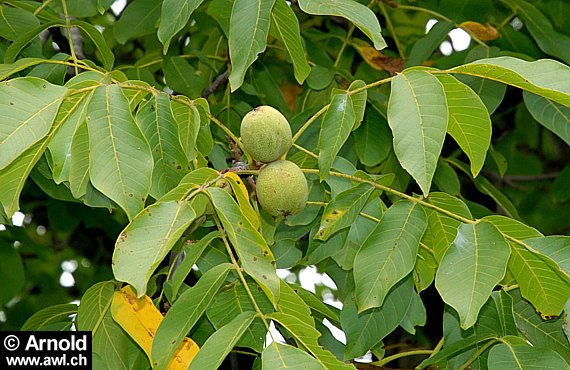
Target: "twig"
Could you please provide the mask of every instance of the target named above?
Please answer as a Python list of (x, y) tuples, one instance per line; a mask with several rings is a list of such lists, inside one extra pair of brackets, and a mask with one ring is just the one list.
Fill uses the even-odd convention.
[(229, 75), (229, 71), (227, 68), (223, 73), (218, 76), (204, 91), (202, 94), (202, 98), (206, 98), (218, 89), (221, 85), (225, 84), (228, 80)]

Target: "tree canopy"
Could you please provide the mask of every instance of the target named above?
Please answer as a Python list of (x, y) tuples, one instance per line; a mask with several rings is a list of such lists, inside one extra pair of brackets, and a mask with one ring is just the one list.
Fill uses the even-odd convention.
[[(177, 368), (330, 369), (416, 368), (570, 369), (568, 318), (570, 298), (570, 3), (564, 0), (127, 0), (4, 0), (0, 6), (0, 288), (0, 330), (92, 330), (94, 368), (121, 369)], [(240, 130), (244, 116), (269, 110), (260, 106), (272, 106), (271, 117), (258, 120), (270, 130), (252, 129), (253, 141), (242, 140)], [(298, 278), (311, 265), (330, 282), (307, 289)], [(281, 145), (265, 159), (257, 153), (272, 149), (274, 131)], [(273, 126), (276, 116), (282, 115), (285, 128)]]

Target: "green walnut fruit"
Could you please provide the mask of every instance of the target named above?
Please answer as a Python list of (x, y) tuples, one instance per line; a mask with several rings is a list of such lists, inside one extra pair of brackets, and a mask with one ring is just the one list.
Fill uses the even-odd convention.
[(292, 134), (290, 126), (287, 120), (279, 111), (272, 107), (268, 106), (259, 106), (245, 115), (241, 123), (240, 132), (242, 142), (245, 149), (254, 159), (260, 162), (267, 163), (272, 162), (276, 160), (288, 151), (292, 144)]
[(257, 199), (261, 206), (269, 213), (274, 216), (278, 216), (282, 215), (286, 216), (298, 213), (304, 209), (308, 196), (308, 188), (307, 181), (302, 171), (295, 163), (285, 160), (280, 160), (270, 163), (262, 168), (259, 174), (256, 185)]

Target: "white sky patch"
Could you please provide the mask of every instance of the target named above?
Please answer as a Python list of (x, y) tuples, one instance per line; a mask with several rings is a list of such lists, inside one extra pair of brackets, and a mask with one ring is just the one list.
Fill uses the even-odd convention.
[(323, 321), (323, 325), (327, 327), (331, 332), (334, 337), (340, 342), (344, 344), (346, 344), (346, 336), (344, 332), (340, 329), (333, 325), (328, 319), (324, 318)]
[(124, 9), (126, 7), (127, 1), (125, 0), (117, 0), (111, 5), (111, 9), (116, 16), (120, 15), (120, 14)]
[(64, 287), (73, 287), (75, 284), (75, 280), (73, 276), (70, 272), (64, 271), (61, 275), (59, 281), (60, 285)]
[(12, 217), (12, 222), (14, 226), (19, 226), (19, 227), (23, 226), (24, 221), (25, 217), (25, 214), (19, 211), (18, 211), (14, 213)]
[(471, 38), (467, 32), (460, 28), (456, 28), (452, 30), (449, 33), (454, 51), (461, 51), (466, 50), (469, 46)]
[(269, 331), (266, 335), (266, 339), (265, 341), (264, 348), (276, 341), (279, 343), (286, 343), (286, 342), (284, 338), (278, 330), (277, 330), (273, 321), (271, 321), (269, 327)]
[(448, 56), (453, 52), (453, 48), (452, 44), (448, 41), (443, 41), (441, 45), (440, 46), (440, 50), (443, 55)]

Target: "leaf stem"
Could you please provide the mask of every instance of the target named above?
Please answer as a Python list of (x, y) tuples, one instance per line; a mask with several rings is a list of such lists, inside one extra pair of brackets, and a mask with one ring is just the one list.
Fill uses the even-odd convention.
[(398, 51), (399, 56), (403, 59), (405, 60), (405, 56), (404, 51), (398, 38), (394, 28), (391, 20), (387, 13), (386, 8), (383, 2), (379, 1), (378, 3), (380, 10), (386, 21), (386, 25), (395, 44)]
[(405, 357), (409, 356), (422, 355), (428, 355), (433, 353), (433, 350), (411, 350), (413, 351), (402, 352), (389, 356), (377, 361), (370, 363), (371, 365), (376, 366), (383, 366), (394, 360)]
[(262, 320), (268, 332), (272, 337), (269, 325), (266, 320), (265, 316), (258, 305), (250, 289), (239, 265), (234, 255), (228, 240), (227, 239), (225, 231), (221, 224), (219, 219), (215, 213), (213, 218), (216, 225), (221, 234), (221, 237), (226, 248), (227, 252), (242, 283), (258, 315)]
[[(292, 139), (292, 143), (295, 144), (296, 141), (308, 128), (317, 118), (327, 111), (330, 106), (330, 103), (324, 106), (317, 112), (306, 121), (303, 125), (295, 134)], [(359, 88), (353, 90), (347, 91), (347, 95), (351, 96), (359, 92), (375, 87), (391, 81), (393, 77), (389, 77), (384, 79), (373, 82), (365, 85)]]
[(353, 24), (351, 24), (344, 39), (336, 59), (332, 67), (336, 69), (344, 51), (349, 42), (351, 36), (355, 28)]
[(46, 0), (35, 10), (33, 14), (36, 16), (52, 2), (54, 0)]
[(460, 367), (460, 370), (468, 369), (471, 364), (489, 347), (497, 342), (498, 338), (497, 338), (490, 340), (477, 350), (471, 358)]
[(71, 54), (71, 56), (74, 62), (75, 75), (79, 75), (78, 65), (78, 61), (77, 57), (73, 43), (73, 40), (71, 32), (71, 28), (72, 28), (69, 17), (68, 12), (66, 0), (61, 0), (66, 24), (65, 26)]
[(295, 143), (294, 142), (292, 146), (302, 152), (316, 159), (318, 159), (318, 155), (317, 155), (311, 151)]

